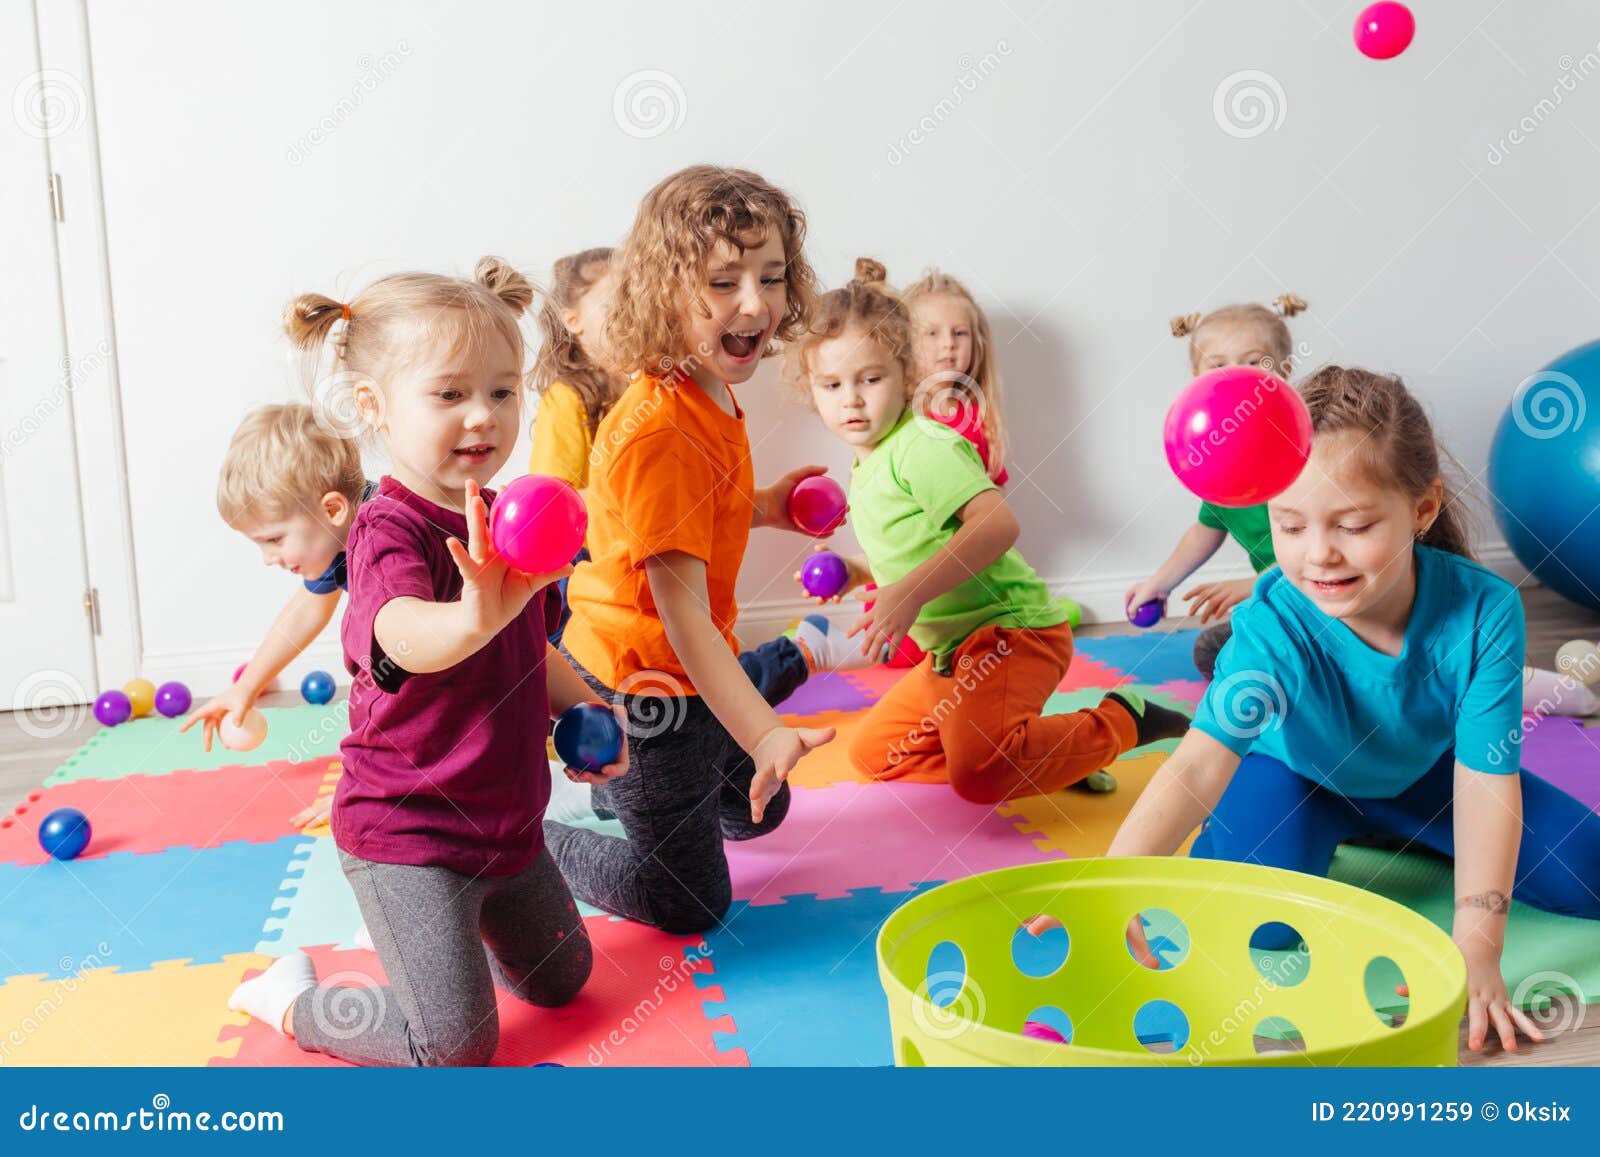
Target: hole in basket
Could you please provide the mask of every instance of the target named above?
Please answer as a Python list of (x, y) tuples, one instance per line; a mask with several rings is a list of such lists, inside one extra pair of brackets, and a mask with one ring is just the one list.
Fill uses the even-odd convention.
[(1170, 1053), (1180, 1051), (1187, 1044), (1190, 1032), (1188, 1018), (1178, 1006), (1166, 1000), (1153, 1000), (1140, 1007), (1135, 1014), (1133, 1021), (1134, 1034), (1142, 1046), (1152, 1053)]
[(966, 979), (965, 959), (961, 947), (950, 941), (940, 941), (930, 952), (927, 973), (927, 997), (936, 1006), (942, 1008), (954, 1003), (961, 991)]
[(1410, 999), (1406, 979), (1398, 964), (1386, 956), (1378, 956), (1371, 960), (1364, 971), (1364, 987), (1367, 1004), (1383, 1025), (1394, 1028), (1404, 1023), (1409, 1011)]
[(1168, 909), (1150, 908), (1140, 912), (1130, 921), (1125, 934), (1125, 943), (1132, 958), (1144, 967), (1158, 971), (1169, 970), (1178, 966), (1186, 959), (1190, 949), (1190, 934), (1184, 922)]
[(1267, 1016), (1254, 1029), (1254, 1048), (1258, 1055), (1292, 1052), (1305, 1052), (1307, 1047), (1303, 1035), (1293, 1022), (1281, 1016)]
[(1304, 982), (1310, 972), (1311, 956), (1302, 936), (1294, 926), (1279, 922), (1267, 922), (1258, 926), (1249, 939), (1249, 954), (1258, 973), (1273, 987), (1294, 987)]
[(899, 1063), (900, 1067), (926, 1067), (925, 1062), (913, 1042), (908, 1038), (901, 1038), (901, 1058)]
[(1026, 1016), (1022, 1030), (1022, 1035), (1032, 1038), (1060, 1044), (1070, 1044), (1073, 1031), (1070, 1017), (1060, 1008), (1047, 1005), (1035, 1009)]
[[(1070, 938), (1066, 929), (1053, 917), (1034, 916), (1018, 928), (1013, 935), (1011, 945), (1012, 960), (1019, 972), (1028, 977), (1039, 978), (1047, 977), (1060, 969), (1065, 962), (1070, 949)], [(1037, 932), (1031, 931), (1042, 918), (1052, 925)]]

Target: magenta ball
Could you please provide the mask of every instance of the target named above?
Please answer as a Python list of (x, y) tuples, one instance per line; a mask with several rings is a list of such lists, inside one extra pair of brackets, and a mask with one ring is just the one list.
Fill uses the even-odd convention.
[(811, 555), (802, 567), (802, 585), (809, 596), (820, 598), (832, 598), (843, 591), (848, 581), (848, 567), (839, 555), (831, 551), (820, 551)]
[(192, 704), (192, 695), (186, 685), (176, 680), (162, 684), (156, 693), (155, 706), (157, 711), (165, 717), (174, 718), (188, 712)]
[(1064, 1044), (1069, 1043), (1066, 1037), (1054, 1028), (1042, 1022), (1030, 1021), (1025, 1022), (1022, 1032), (1023, 1036), (1035, 1039)]
[(132, 714), (132, 704), (127, 695), (119, 690), (111, 690), (103, 693), (94, 702), (93, 711), (96, 718), (103, 726), (114, 727), (128, 720)]
[(847, 503), (845, 492), (837, 483), (825, 475), (807, 477), (795, 485), (788, 500), (788, 511), (792, 520), (803, 532), (815, 536), (823, 535), (837, 528), (845, 520)]
[(1362, 54), (1372, 59), (1385, 60), (1399, 55), (1411, 44), (1415, 31), (1415, 18), (1407, 6), (1394, 0), (1383, 0), (1367, 7), (1359, 14), (1354, 29), (1355, 44)]
[(497, 494), (490, 511), (489, 528), (496, 552), (517, 570), (530, 574), (550, 573), (568, 565), (583, 545), (588, 519), (586, 508), (576, 490), (566, 482), (549, 476), (530, 474), (515, 479)]
[(1149, 628), (1161, 621), (1164, 611), (1161, 601), (1157, 599), (1151, 599), (1143, 603), (1128, 615), (1129, 622), (1136, 627), (1143, 629)]
[(238, 666), (232, 676), (232, 682), (237, 683), (248, 665), (248, 660)]
[(1289, 384), (1268, 371), (1251, 366), (1229, 366), (1210, 371), (1191, 382), (1172, 405), (1165, 419), (1164, 440), (1168, 462), (1180, 481), (1200, 499), (1228, 507), (1252, 506), (1270, 501), (1295, 481), (1308, 459), (1312, 440), (1312, 421), (1304, 402)]

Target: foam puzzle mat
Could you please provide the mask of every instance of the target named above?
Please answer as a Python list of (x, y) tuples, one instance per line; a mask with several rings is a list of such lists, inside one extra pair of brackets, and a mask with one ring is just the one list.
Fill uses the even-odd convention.
[[(197, 732), (178, 736), (173, 720), (144, 719), (100, 732), (0, 818), (0, 1065), (339, 1065), (226, 1008), (231, 989), (290, 950), (310, 952), (321, 976), (344, 986), (385, 982), (381, 960), (355, 945), (361, 916), (326, 827), (297, 832), (289, 818), (337, 783), (345, 710), (335, 705), (267, 710), (269, 739), (253, 753), (204, 752)], [(790, 778), (795, 795), (786, 823), (766, 838), (727, 846), (735, 904), (719, 927), (701, 938), (672, 935), (580, 908), (596, 954), (593, 976), (578, 998), (562, 1009), (538, 1009), (499, 993), (500, 1043), (495, 1065), (874, 1066), (892, 1064), (886, 1005), (877, 976), (875, 937), (884, 919), (907, 897), (941, 882), (1012, 865), (1100, 854), (1174, 742), (1133, 751), (1112, 766), (1120, 788), (1108, 796), (1069, 791), (990, 807), (967, 804), (938, 782), (866, 782), (849, 765), (845, 751), (864, 714), (904, 673), (875, 668), (816, 677), (779, 709), (787, 720), (838, 729), (837, 741), (805, 756)], [(1070, 712), (1125, 684), (1162, 703), (1191, 712), (1206, 689), (1190, 659), (1194, 631), (1079, 639), (1075, 659), (1046, 710)], [(1590, 1000), (1600, 993), (1600, 925), (1518, 909), (1513, 913), (1508, 977), (1554, 968), (1573, 976)], [(1365, 849), (1343, 849), (1333, 874), (1384, 893), (1439, 922), (1449, 918), (1449, 865)], [(1600, 804), (1600, 734), (1570, 720), (1545, 718), (1532, 727), (1523, 763), (1589, 805)], [(50, 861), (36, 843), (38, 820), (57, 807), (75, 807), (90, 816), (94, 840), (77, 861)]]

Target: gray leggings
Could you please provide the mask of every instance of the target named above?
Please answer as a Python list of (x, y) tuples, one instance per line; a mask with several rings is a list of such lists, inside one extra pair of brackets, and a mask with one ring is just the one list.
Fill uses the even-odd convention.
[(1213, 679), (1216, 661), (1220, 652), (1232, 636), (1231, 618), (1202, 629), (1195, 641), (1193, 653), (1194, 662), (1203, 679), (1207, 681)]
[(328, 980), (351, 980), (355, 976), (325, 977), (323, 985), (301, 994), (293, 1008), (293, 1026), (301, 1049), (323, 1053), (366, 1066), (486, 1065), (495, 1053), (499, 1038), (494, 981), (521, 1000), (541, 1007), (556, 1007), (571, 1001), (591, 974), (592, 948), (569, 892), (548, 849), (541, 849), (531, 866), (511, 877), (470, 877), (450, 869), (370, 862), (340, 851), (342, 866), (355, 894), (390, 984), (334, 987)]

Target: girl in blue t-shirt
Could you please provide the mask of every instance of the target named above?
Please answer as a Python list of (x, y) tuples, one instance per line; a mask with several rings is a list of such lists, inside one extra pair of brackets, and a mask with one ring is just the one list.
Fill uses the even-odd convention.
[[(1172, 854), (1203, 819), (1192, 855), (1326, 874), (1337, 844), (1359, 837), (1391, 837), (1456, 858), (1455, 940), (1466, 959), (1469, 991), (1469, 1048), (1479, 1050), (1491, 1025), (1506, 1049), (1516, 1048), (1516, 1032), (1543, 1039), (1532, 1021), (1510, 1002), (1499, 963), (1511, 897), (1547, 911), (1600, 919), (1600, 814), (1519, 768), (1525, 628), (1517, 589), (1471, 560), (1462, 517), (1441, 477), (1438, 449), (1426, 414), (1397, 378), (1328, 366), (1301, 386), (1316, 431), (1310, 462), (1295, 484), (1268, 505), (1278, 569), (1266, 573), (1233, 616), (1234, 632), (1190, 731), (1135, 805), (1109, 850), (1110, 855)], [(1269, 924), (1256, 938), (1260, 947), (1286, 947), (1271, 933), (1288, 928)]]

